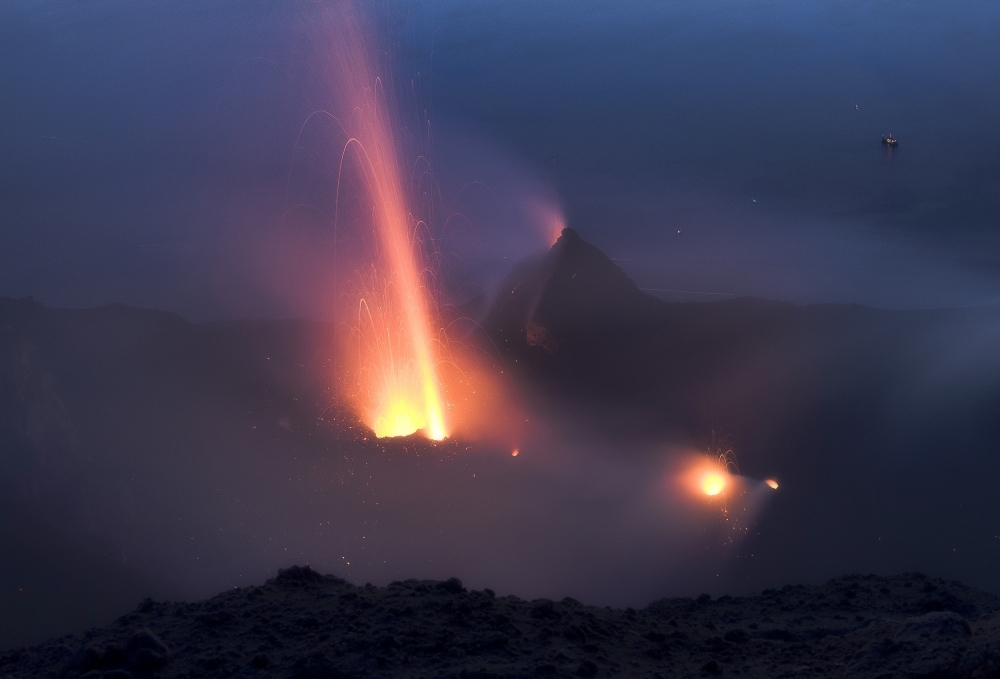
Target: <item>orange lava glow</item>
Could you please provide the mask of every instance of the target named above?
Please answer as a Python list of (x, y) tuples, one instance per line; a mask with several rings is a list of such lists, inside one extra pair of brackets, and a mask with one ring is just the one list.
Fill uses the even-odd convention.
[(557, 199), (553, 197), (538, 197), (527, 202), (525, 206), (531, 219), (538, 227), (545, 246), (550, 249), (556, 242), (567, 224), (562, 208)]
[(347, 172), (361, 181), (367, 195), (357, 199), (371, 237), (374, 263), (369, 271), (357, 275), (355, 318), (348, 364), (355, 387), (350, 397), (363, 421), (380, 437), (405, 436), (419, 431), (432, 440), (442, 440), (449, 435), (439, 370), (442, 329), (424, 256), (420, 231), (426, 227), (409, 209), (391, 105), (392, 89), (379, 77), (373, 51), (368, 43), (371, 33), (363, 30), (356, 16), (344, 7), (334, 37), (336, 92), (351, 113), (339, 120), (349, 138), (343, 148), (337, 185), (338, 208), (341, 200), (341, 180)]
[[(332, 103), (331, 110), (315, 110), (302, 125), (324, 125), (326, 139), (334, 139), (336, 152), (331, 154), (328, 145), (316, 150), (315, 156), (325, 158), (334, 186), (331, 209), (335, 248), (332, 267), (339, 287), (334, 306), (337, 320), (333, 388), (338, 407), (342, 402), (378, 438), (418, 435), (437, 441), (457, 437), (493, 440), (510, 450), (522, 439), (526, 420), (512, 394), (509, 377), (493, 355), (474, 341), (464, 342), (474, 324), (449, 306), (439, 281), (449, 258), (438, 247), (447, 240), (434, 230), (435, 197), (439, 194), (427, 159), (414, 151), (424, 142), (413, 136), (430, 124), (425, 118), (417, 126), (401, 117), (395, 99), (411, 89), (393, 84), (387, 53), (374, 48), (378, 33), (365, 18), (366, 8), (346, 2), (324, 3), (322, 20), (317, 22), (317, 50), (326, 60), (324, 72)], [(351, 273), (340, 277), (335, 270), (346, 265)]]
[(777, 481), (773, 479), (768, 479), (765, 481), (766, 485), (775, 490), (779, 488), (779, 485)]
[(518, 449), (514, 449), (511, 454), (513, 457), (517, 457), (519, 455), (519, 451)]
[[(353, 371), (358, 381), (358, 388), (354, 398), (358, 411), (377, 437), (405, 436), (420, 431), (433, 440), (442, 440), (448, 435), (438, 368), (438, 341), (432, 330), (428, 292), (421, 283), (415, 267), (398, 252), (387, 263), (394, 266), (391, 275), (374, 269), (358, 298), (353, 349)], [(388, 246), (401, 250), (397, 241), (403, 237), (389, 225), (384, 238)]]
[(718, 495), (725, 489), (727, 482), (726, 474), (716, 470), (708, 470), (702, 474), (699, 485), (701, 490), (705, 495), (712, 496)]
[(680, 486), (689, 497), (701, 501), (712, 499), (728, 497), (734, 492), (738, 492), (740, 485), (740, 477), (732, 473), (724, 463), (720, 463), (719, 459), (701, 455), (690, 458), (684, 466), (683, 470), (675, 477)]
[(562, 232), (566, 225), (564, 220), (560, 217), (552, 218), (548, 242), (548, 247), (552, 247), (558, 240), (562, 233)]

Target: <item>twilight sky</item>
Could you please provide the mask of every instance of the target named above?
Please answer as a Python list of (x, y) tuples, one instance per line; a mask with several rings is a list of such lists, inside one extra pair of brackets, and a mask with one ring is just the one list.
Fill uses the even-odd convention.
[[(376, 11), (386, 22), (380, 40), (393, 54), (396, 85), (414, 81), (401, 101), (401, 119), (417, 120), (426, 109), (432, 132), (420, 135), (441, 189), (438, 227), (459, 236), (449, 243), (486, 287), (515, 259), (545, 247), (556, 214), (613, 257), (642, 286), (667, 299), (719, 299), (733, 293), (808, 302), (855, 302), (893, 309), (1000, 303), (1000, 88), (1000, 6), (996, 2), (728, 1), (708, 3), (491, 0), (393, 0)], [(323, 259), (297, 265), (304, 205), (319, 205), (330, 186), (293, 153), (303, 120), (336, 98), (316, 75), (316, 35), (310, 34), (316, 3), (232, 0), (197, 2), (13, 0), (0, 8), (0, 295), (32, 295), (50, 305), (87, 306), (116, 301), (175, 310), (194, 320), (323, 313)], [(889, 156), (878, 140), (891, 131), (901, 146)]]

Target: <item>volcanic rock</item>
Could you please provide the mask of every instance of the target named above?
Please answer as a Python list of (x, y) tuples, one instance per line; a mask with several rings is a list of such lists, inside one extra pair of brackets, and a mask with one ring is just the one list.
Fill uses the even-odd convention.
[[(377, 677), (558, 677), (625, 676), (629, 677), (718, 676), (767, 677), (815, 675), (861, 678), (1000, 677), (1000, 598), (954, 583), (910, 573), (894, 577), (846, 576), (816, 587), (790, 586), (753, 596), (659, 600), (640, 610), (590, 607), (571, 599), (530, 601), (462, 588), (460, 581), (396, 581), (383, 588), (359, 587), (304, 567), (292, 567), (259, 587), (231, 590), (203, 602), (146, 603), (109, 626), (0, 655), (0, 677), (116, 679), (147, 677), (286, 677), (290, 679)], [(921, 612), (923, 592), (914, 583), (930, 585), (964, 611)], [(227, 624), (205, 630), (205, 613), (224, 614)], [(854, 593), (845, 605), (844, 591)]]

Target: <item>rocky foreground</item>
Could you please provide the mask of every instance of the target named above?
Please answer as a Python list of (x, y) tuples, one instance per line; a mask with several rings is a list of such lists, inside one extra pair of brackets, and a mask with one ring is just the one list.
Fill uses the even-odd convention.
[(147, 677), (286, 677), (290, 679), (343, 679), (355, 677), (679, 677), (726, 676), (760, 677), (805, 676), (895, 678), (1000, 677), (1000, 598), (955, 583), (911, 573), (894, 577), (845, 576), (816, 587), (790, 586), (747, 597), (661, 599), (640, 610), (591, 607), (569, 598), (558, 601), (496, 597), (492, 590), (467, 591), (459, 580), (394, 582), (383, 588), (354, 586), (341, 579), (293, 566), (259, 587), (232, 590), (198, 603), (160, 603), (149, 600), (107, 627), (0, 655), (0, 677), (119, 679)]

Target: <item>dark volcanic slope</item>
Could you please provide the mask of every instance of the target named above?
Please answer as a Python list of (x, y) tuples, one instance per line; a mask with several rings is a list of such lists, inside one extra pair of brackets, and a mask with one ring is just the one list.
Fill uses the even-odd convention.
[(642, 610), (587, 607), (574, 599), (525, 601), (515, 597), (496, 598), (491, 590), (467, 591), (458, 580), (393, 582), (387, 588), (359, 587), (305, 568), (291, 567), (263, 585), (228, 592), (199, 603), (145, 603), (110, 626), (0, 656), (0, 673), (12, 677), (78, 677), (113, 679), (132, 677), (292, 677), (297, 678), (606, 676), (653, 677), (723, 675), (766, 677), (819, 675), (841, 677), (1000, 677), (1000, 599), (957, 584), (912, 573), (894, 577), (850, 576), (835, 579), (820, 587), (787, 586), (758, 596), (659, 600)]
[(643, 293), (609, 257), (568, 228), (546, 256), (518, 265), (507, 279), (482, 324), (522, 386), (522, 394), (531, 409), (586, 437), (612, 440), (689, 441), (702, 447), (711, 431), (722, 431), (733, 444), (743, 475), (781, 478), (783, 488), (746, 552), (727, 587), (737, 591), (739, 584), (820, 580), (839, 572), (924, 570), (1000, 593), (999, 495), (993, 486), (1000, 473), (1000, 308), (887, 311), (855, 305), (820, 304), (804, 306), (747, 298), (707, 303), (667, 303)]
[(169, 510), (177, 493), (184, 495), (196, 524), (217, 513), (200, 501), (190, 482), (180, 491), (184, 479), (220, 488), (219, 480), (232, 477), (232, 473), (214, 474), (212, 467), (229, 466), (236, 450), (248, 465), (256, 436), (268, 454), (283, 455), (282, 443), (302, 421), (317, 431), (325, 346), (330, 343), (324, 325), (299, 321), (240, 322), (194, 325), (171, 313), (114, 305), (88, 310), (56, 310), (27, 299), (0, 298), (0, 545), (0, 647), (37, 640), (111, 619), (157, 589), (155, 577), (138, 565), (134, 539), (122, 536), (155, 534), (159, 543), (172, 543), (165, 517), (179, 528), (178, 513)]
[(995, 352), (1000, 343), (1000, 308), (887, 311), (855, 305), (820, 304), (799, 306), (786, 302), (746, 298), (706, 303), (667, 303), (643, 292), (608, 256), (567, 228), (546, 256), (518, 264), (505, 281), (482, 324), (511, 369), (532, 382), (532, 394), (542, 385), (545, 396), (534, 404), (541, 408), (555, 396), (577, 405), (599, 405), (602, 427), (620, 418), (629, 432), (679, 429), (690, 434), (721, 422), (744, 441), (760, 439), (761, 423), (779, 419), (778, 430), (803, 417), (842, 420), (853, 420), (851, 428), (867, 425), (865, 413), (884, 408), (891, 416), (901, 409), (900, 384), (907, 398), (923, 393), (926, 383), (910, 384), (917, 375), (947, 376), (966, 385), (977, 384), (976, 377), (990, 374), (987, 398), (998, 404)]

